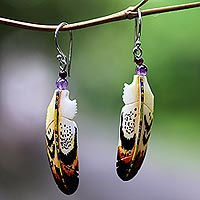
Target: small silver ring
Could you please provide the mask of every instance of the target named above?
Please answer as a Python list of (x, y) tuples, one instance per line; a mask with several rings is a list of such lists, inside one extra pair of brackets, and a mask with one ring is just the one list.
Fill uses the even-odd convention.
[(133, 49), (133, 54), (135, 58), (139, 58), (138, 59), (142, 57), (143, 52), (141, 48), (137, 46), (134, 48)]

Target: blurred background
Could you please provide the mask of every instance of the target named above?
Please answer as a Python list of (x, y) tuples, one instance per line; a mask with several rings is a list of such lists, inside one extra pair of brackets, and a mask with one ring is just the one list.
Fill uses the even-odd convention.
[[(58, 63), (56, 59), (56, 51), (54, 42), (53, 33), (25, 30), (0, 24), (0, 200), (62, 200), (66, 199), (77, 200), (86, 200), (90, 199), (101, 200), (119, 200), (123, 199), (130, 200), (161, 200), (200, 200), (200, 155), (200, 133), (199, 129), (200, 119), (200, 55), (200, 43), (199, 8), (186, 10), (143, 17), (142, 39), (143, 56), (149, 69), (148, 79), (155, 96), (155, 110), (153, 127), (147, 155), (144, 164), (139, 173), (134, 179), (128, 182), (122, 182), (115, 173), (115, 162), (118, 137), (119, 114), (123, 105), (121, 97), (124, 82), (131, 83), (135, 68), (132, 53), (134, 20), (126, 20), (73, 31), (74, 42), (71, 77), (69, 81), (69, 87), (72, 99), (76, 98), (78, 102), (78, 114), (75, 119), (79, 127), (80, 186), (76, 193), (71, 196), (66, 196), (58, 190), (51, 174), (46, 154), (45, 143), (45, 124), (46, 110), (54, 90), (58, 72)], [(2, 17), (43, 24), (59, 24), (62, 20), (71, 23), (107, 15), (124, 9), (131, 5), (135, 5), (138, 1), (122, 0), (124, 1), (108, 0), (95, 1), (89, 0), (63, 0), (57, 1), (47, 0), (1, 0), (0, 12)], [(196, 2), (187, 0), (154, 0), (147, 3), (142, 9)], [(68, 32), (59, 34), (59, 42), (64, 50), (68, 51)]]

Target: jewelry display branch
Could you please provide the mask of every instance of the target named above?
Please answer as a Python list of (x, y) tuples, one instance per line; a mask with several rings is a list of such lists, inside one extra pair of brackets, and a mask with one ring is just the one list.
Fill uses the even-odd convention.
[[(117, 21), (136, 18), (137, 16), (137, 9), (143, 5), (149, 0), (144, 0), (139, 3), (139, 4), (135, 6), (131, 6), (126, 9), (121, 11), (104, 17), (96, 18), (91, 20), (69, 24), (68, 24), (64, 26), (60, 29), (62, 31), (67, 30), (71, 30), (80, 29), (93, 26), (107, 23)], [(0, 24), (4, 24), (10, 26), (12, 26), (25, 29), (43, 31), (55, 31), (57, 27), (57, 25), (47, 25), (35, 24), (26, 22), (18, 21), (6, 18), (0, 17)], [(199, 7), (200, 7), (200, 2), (197, 2), (193, 3), (185, 4), (173, 6), (149, 9), (141, 11), (142, 16), (146, 16), (161, 13), (169, 12), (188, 9)]]

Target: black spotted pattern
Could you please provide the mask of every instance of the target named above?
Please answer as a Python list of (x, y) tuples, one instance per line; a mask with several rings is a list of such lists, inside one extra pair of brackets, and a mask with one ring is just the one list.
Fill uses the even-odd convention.
[(135, 129), (135, 122), (137, 115), (136, 110), (137, 112), (137, 108), (135, 106), (134, 111), (130, 111), (130, 112), (125, 114), (124, 117), (124, 123), (121, 124), (123, 124), (123, 128), (127, 134), (133, 134)]
[(74, 135), (72, 131), (72, 127), (70, 126), (68, 126), (65, 124), (60, 123), (60, 142), (62, 149), (68, 150), (70, 147), (71, 149), (72, 141), (74, 139)]
[(75, 127), (74, 126), (75, 130), (74, 145), (73, 149), (67, 154), (67, 157), (64, 153), (63, 154), (61, 150), (60, 154), (62, 162), (66, 165), (71, 165), (74, 161), (76, 159), (78, 146), (77, 141), (77, 128)]
[(133, 147), (135, 142), (136, 137), (135, 133), (134, 136), (132, 138), (128, 139), (129, 138), (124, 137), (124, 133), (122, 127), (124, 117), (123, 119), (123, 113), (121, 114), (121, 118), (120, 133), (120, 138), (122, 145), (123, 148), (127, 150), (132, 150)]

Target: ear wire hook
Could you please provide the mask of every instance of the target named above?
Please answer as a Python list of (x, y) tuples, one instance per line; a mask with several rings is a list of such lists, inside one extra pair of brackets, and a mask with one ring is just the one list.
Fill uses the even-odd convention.
[(69, 45), (68, 60), (66, 56), (61, 49), (58, 43), (58, 38), (57, 36), (59, 31), (63, 26), (69, 24), (66, 22), (61, 22), (57, 27), (54, 34), (54, 36), (57, 52), (58, 50), (57, 60), (58, 60), (60, 64), (60, 68), (62, 72), (66, 71), (66, 67), (67, 69), (67, 73), (69, 78), (70, 76), (71, 63), (72, 53), (73, 39), (72, 35), (72, 31), (70, 30), (69, 29), (70, 38)]
[(138, 59), (142, 57), (142, 50), (140, 46), (141, 46), (140, 37), (141, 37), (142, 25), (142, 15), (140, 10), (138, 7), (137, 14), (138, 12), (138, 17), (136, 18), (135, 19), (134, 37), (134, 47), (133, 51), (134, 57)]
[(138, 7), (137, 13), (138, 11), (138, 16), (139, 17), (135, 18), (135, 43), (138, 41), (140, 41), (142, 26), (142, 17), (140, 9)]

